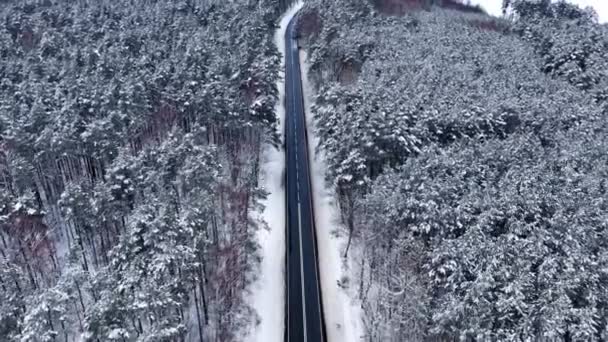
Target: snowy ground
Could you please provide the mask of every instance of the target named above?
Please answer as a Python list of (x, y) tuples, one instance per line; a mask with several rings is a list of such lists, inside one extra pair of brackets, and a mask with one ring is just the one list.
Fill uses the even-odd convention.
[[(285, 191), (284, 187), (285, 151), (267, 144), (264, 148), (262, 157), (263, 167), (260, 183), (269, 194), (267, 198), (263, 203), (265, 208), (261, 215), (261, 219), (268, 224), (268, 229), (260, 230), (257, 237), (261, 247), (262, 259), (259, 277), (251, 286), (250, 303), (259, 316), (259, 324), (252, 329), (244, 339), (244, 341), (258, 342), (282, 342), (284, 338), (285, 307)], [(303, 3), (299, 2), (287, 11), (281, 19), (280, 25), (275, 34), (275, 43), (281, 54), (281, 70), (284, 70), (285, 60), (285, 33), (288, 24), (298, 10), (302, 7)], [(282, 133), (285, 114), (284, 103), (284, 80), (282, 76), (277, 85), (279, 92), (279, 99), (276, 110), (277, 117), (279, 121), (279, 129)]]
[(355, 279), (356, 266), (353, 261), (356, 253), (349, 253), (349, 257), (346, 261), (341, 257), (345, 248), (347, 240), (344, 227), (341, 226), (335, 190), (326, 186), (325, 180), (326, 166), (323, 153), (315, 153), (315, 147), (318, 143), (318, 139), (314, 133), (314, 121), (310, 112), (313, 92), (307, 77), (309, 68), (305, 52), (301, 50), (300, 54), (303, 90), (309, 141), (309, 155), (315, 157), (310, 161), (311, 169), (315, 217), (320, 275), (323, 305), (328, 341), (341, 341), (354, 342), (362, 340), (363, 336), (362, 313), (353, 287), (343, 289), (338, 286), (338, 281), (344, 277)]

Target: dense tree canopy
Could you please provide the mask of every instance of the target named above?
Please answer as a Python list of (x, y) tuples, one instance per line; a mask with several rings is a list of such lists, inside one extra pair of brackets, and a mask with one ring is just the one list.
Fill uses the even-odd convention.
[(314, 1), (307, 5), (300, 21), (318, 15), (319, 28), (303, 33), (310, 56), (310, 77), (317, 87), (313, 111), (322, 149), (328, 160), (328, 181), (336, 187), (345, 223), (353, 240), (360, 269), (355, 283), (363, 308), (369, 341), (419, 341), (429, 338), (472, 341), (591, 341), (607, 338), (607, 267), (606, 166), (608, 153), (605, 97), (608, 44), (606, 27), (597, 24), (593, 13), (568, 4), (545, 1), (511, 1), (506, 4), (511, 20), (501, 20), (482, 15), (433, 8), (429, 11), (413, 11), (400, 18), (378, 15), (364, 0), (345, 6), (339, 1)]
[(259, 259), (254, 237), (257, 226), (249, 214), (264, 194), (257, 186), (260, 145), (277, 141), (275, 110), (279, 57), (272, 42), (277, 8), (271, 1), (160, 1), (152, 0), (110, 1), (5, 1), (0, 10), (0, 266), (0, 341), (134, 341), (233, 340), (256, 316), (242, 299)]

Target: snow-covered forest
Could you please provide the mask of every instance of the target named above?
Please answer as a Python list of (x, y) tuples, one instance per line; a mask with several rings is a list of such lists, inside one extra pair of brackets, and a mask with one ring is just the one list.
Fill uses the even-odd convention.
[(265, 193), (257, 186), (261, 144), (277, 142), (275, 113), (279, 59), (272, 37), (279, 8), (272, 0), (192, 0), (176, 1), (142, 0), (117, 1), (107, 0), (3, 0), (0, 10), (0, 283), (0, 340), (4, 342), (87, 341), (236, 341), (241, 331), (256, 321), (255, 313), (242, 298), (260, 261), (254, 234), (263, 225), (251, 219)]
[(432, 6), (432, 1), (360, 0), (311, 0), (299, 15), (299, 32), (309, 56), (309, 76), (316, 93), (312, 110), (328, 168), (327, 181), (337, 189), (345, 232), (351, 238), (344, 254), (358, 263), (357, 276), (341, 283), (355, 289), (364, 313), (365, 341), (605, 341), (608, 337), (608, 93), (608, 28), (598, 24), (593, 12), (560, 2), (520, 0), (505, 1), (506, 19), (485, 16), (478, 8), (454, 5), (455, 1), (433, 1), (445, 7)]

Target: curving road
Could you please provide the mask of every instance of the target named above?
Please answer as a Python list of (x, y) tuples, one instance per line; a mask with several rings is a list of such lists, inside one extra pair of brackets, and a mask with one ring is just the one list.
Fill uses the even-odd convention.
[(287, 239), (286, 258), (287, 282), (286, 319), (285, 342), (298, 342), (302, 341), (321, 342), (326, 340), (318, 272), (315, 227), (312, 201), (307, 136), (305, 123), (299, 55), (295, 26), (295, 20), (291, 20), (286, 31), (286, 62), (285, 97), (286, 113), (285, 140), (287, 171), (286, 176)]

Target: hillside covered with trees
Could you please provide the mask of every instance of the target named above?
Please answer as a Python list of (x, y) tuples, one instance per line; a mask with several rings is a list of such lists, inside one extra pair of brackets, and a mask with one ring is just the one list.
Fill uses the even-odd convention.
[(260, 1), (52, 0), (4, 1), (0, 9), (0, 264), (0, 340), (4, 342), (93, 341), (229, 341), (237, 339), (242, 330), (255, 321), (255, 314), (242, 298), (260, 260), (253, 234), (261, 225), (250, 219), (264, 193), (257, 185), (261, 144), (277, 142), (274, 108), (277, 100), (278, 54), (272, 42), (278, 7), (273, 1)]
[(562, 2), (515, 0), (505, 2), (506, 19), (491, 18), (474, 7), (443, 8), (416, 1), (315, 0), (308, 2), (300, 16), (300, 35), (309, 57), (309, 77), (315, 87), (313, 112), (320, 141), (318, 148), (327, 157), (328, 179), (338, 193), (342, 218), (350, 238), (345, 254), (358, 262), (357, 277), (344, 283), (355, 288), (363, 307), (367, 341), (602, 341), (608, 340), (608, 137), (607, 116), (608, 28), (597, 23), (594, 13)]

